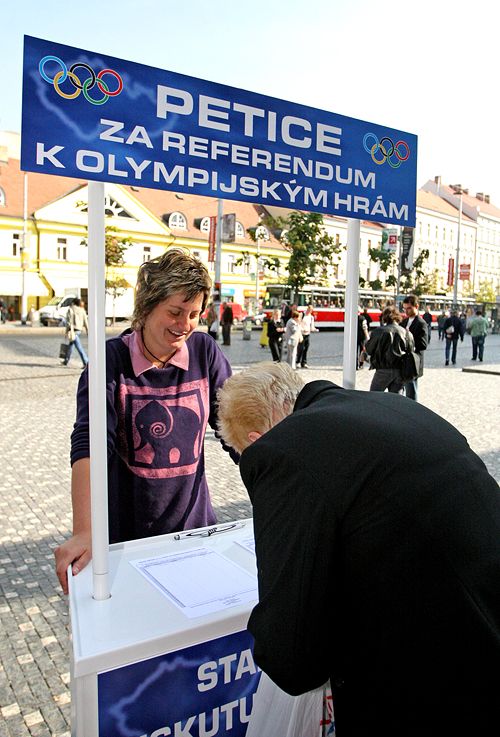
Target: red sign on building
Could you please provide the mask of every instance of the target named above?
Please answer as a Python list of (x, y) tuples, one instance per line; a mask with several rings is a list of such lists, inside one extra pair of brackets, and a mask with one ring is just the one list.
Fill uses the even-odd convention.
[(459, 267), (459, 276), (460, 280), (465, 281), (469, 281), (470, 279), (471, 269), (471, 265), (469, 264), (460, 264)]
[(450, 258), (448, 261), (447, 286), (453, 286), (454, 282), (454, 258)]

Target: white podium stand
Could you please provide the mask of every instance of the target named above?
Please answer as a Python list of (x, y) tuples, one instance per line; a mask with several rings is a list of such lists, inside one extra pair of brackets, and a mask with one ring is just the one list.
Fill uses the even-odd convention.
[(92, 599), (92, 574), (90, 565), (75, 577), (70, 577), (70, 608), (72, 639), (71, 677), (72, 699), (72, 737), (212, 737), (224, 735), (244, 737), (260, 672), (253, 662), (251, 637), (246, 630), (248, 618), (256, 599), (224, 608), (203, 616), (188, 619), (182, 610), (144, 576), (131, 562), (204, 548), (216, 552), (256, 578), (256, 565), (254, 553), (240, 543), (253, 538), (252, 519), (247, 519), (243, 526), (206, 537), (185, 537), (177, 541), (173, 534), (110, 546), (109, 567), (111, 598), (100, 602)]

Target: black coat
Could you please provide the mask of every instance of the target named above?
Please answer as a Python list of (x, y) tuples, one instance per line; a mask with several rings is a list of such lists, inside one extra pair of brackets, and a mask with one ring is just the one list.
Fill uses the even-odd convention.
[[(423, 353), (426, 349), (429, 341), (428, 327), (425, 321), (418, 314), (413, 320), (410, 327), (408, 329), (413, 335), (415, 347), (415, 352), (419, 354), (420, 358), (420, 367), (418, 376), (420, 377), (423, 375), (424, 361), (424, 357)], [(408, 318), (404, 318), (400, 324), (405, 329), (408, 325)]]
[(239, 469), (252, 501), (259, 583), (259, 604), (254, 608), (248, 626), (255, 639), (255, 660), (282, 689), (292, 694), (300, 694), (332, 680), (337, 737), (365, 737), (372, 734), (394, 737), (450, 737), (455, 734), (485, 737), (497, 733), (500, 722), (499, 676), (500, 670), (500, 499), (499, 487), (457, 429), (425, 407), (396, 394), (345, 390), (326, 381), (310, 382), (299, 395), (294, 412), (243, 452)]
[[(445, 333), (445, 337), (454, 341), (458, 341), (459, 337), (462, 341), (465, 333), (465, 326), (462, 320), (457, 316), (452, 315), (445, 320), (443, 327)], [(448, 335), (446, 332), (449, 327), (453, 327), (453, 331), (451, 335)]]
[(370, 368), (381, 369), (387, 369), (400, 368), (402, 359), (407, 349), (413, 350), (414, 346), (413, 338), (410, 332), (405, 330), (395, 323), (378, 327), (371, 334), (370, 338), (366, 344), (366, 351), (370, 357)]

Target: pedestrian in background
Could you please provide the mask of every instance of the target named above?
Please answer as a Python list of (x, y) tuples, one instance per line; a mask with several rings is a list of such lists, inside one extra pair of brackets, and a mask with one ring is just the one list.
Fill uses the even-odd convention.
[(477, 309), (474, 317), (470, 322), (470, 333), (472, 341), (472, 360), (476, 360), (483, 361), (485, 339), (487, 335), (488, 327), (488, 321), (483, 315), (482, 310)]
[(450, 351), (451, 349), (451, 355), (452, 365), (456, 364), (458, 340), (460, 339), (463, 343), (463, 339), (465, 332), (465, 323), (459, 316), (458, 310), (454, 309), (451, 314), (451, 316), (447, 318), (444, 324), (445, 340), (445, 365), (449, 366)]
[(432, 328), (432, 315), (430, 311), (430, 307), (426, 306), (424, 314), (422, 315), (422, 319), (426, 322), (428, 329), (428, 342), (432, 341), (431, 340)]
[(315, 326), (315, 323), (312, 305), (308, 305), (307, 309), (300, 322), (300, 327), (303, 341), (299, 342), (297, 354), (297, 366), (306, 369), (308, 368), (307, 362), (307, 358), (310, 341), (310, 336), (311, 332), (320, 332)]
[(402, 393), (404, 383), (400, 370), (402, 358), (407, 350), (413, 351), (414, 347), (413, 337), (409, 331), (399, 326), (402, 316), (396, 308), (391, 305), (383, 310), (381, 317), (381, 326), (373, 331), (366, 345), (366, 350), (370, 358), (370, 369), (376, 369), (370, 387), (370, 391), (388, 391), (394, 393)]
[(282, 357), (282, 350), (283, 336), (285, 329), (283, 322), (281, 318), (281, 311), (276, 307), (272, 312), (270, 319), (268, 320), (267, 327), (268, 342), (274, 362), (280, 362)]
[(284, 335), (284, 340), (287, 352), (286, 357), (287, 362), (294, 370), (296, 367), (296, 362), (298, 347), (299, 344), (302, 340), (302, 336), (300, 324), (300, 314), (298, 310), (294, 309), (291, 314), (290, 318), (286, 324)]
[(367, 356), (365, 349), (365, 345), (370, 336), (368, 329), (368, 324), (364, 314), (360, 313), (357, 318), (357, 347), (356, 366), (356, 370), (363, 368), (364, 362), (366, 360)]
[(234, 320), (232, 307), (228, 303), (224, 303), (223, 308), (221, 319), (222, 333), (223, 345), (229, 346), (231, 342), (231, 330)]
[(372, 317), (369, 315), (367, 307), (364, 307), (363, 310), (362, 314), (365, 320), (366, 320), (368, 332), (370, 335), (371, 329)]
[(419, 305), (418, 298), (414, 295), (407, 295), (403, 300), (403, 306), (406, 316), (401, 323), (401, 327), (406, 328), (410, 331), (414, 339), (415, 351), (419, 357), (419, 361), (420, 365), (418, 377), (411, 381), (405, 383), (405, 395), (410, 399), (418, 402), (418, 380), (423, 374), (424, 362), (424, 358), (423, 354), (427, 347), (428, 343), (428, 328), (426, 322), (418, 315)]
[(437, 319), (438, 329), (438, 340), (443, 340), (444, 338), (444, 324), (448, 316), (448, 314), (443, 310)]
[(66, 317), (65, 336), (69, 343), (66, 358), (62, 361), (63, 365), (67, 366), (71, 358), (73, 347), (75, 347), (82, 361), (83, 368), (85, 368), (88, 362), (88, 358), (80, 340), (80, 334), (84, 328), (88, 335), (88, 321), (87, 314), (84, 307), (84, 302), (80, 298), (76, 297), (68, 309)]
[(208, 308), (207, 317), (208, 334), (216, 341), (218, 337), (218, 317), (216, 307), (212, 302)]

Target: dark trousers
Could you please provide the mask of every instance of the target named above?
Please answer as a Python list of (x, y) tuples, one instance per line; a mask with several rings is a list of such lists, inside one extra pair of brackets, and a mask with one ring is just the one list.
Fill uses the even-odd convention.
[(269, 347), (271, 351), (272, 355), (273, 361), (277, 362), (281, 362), (282, 350), (282, 342), (281, 338), (269, 338)]
[(307, 365), (307, 354), (309, 346), (310, 336), (308, 335), (303, 335), (303, 339), (301, 343), (299, 343), (297, 355), (297, 365), (301, 365), (303, 367)]
[(223, 324), (222, 327), (222, 334), (223, 344), (226, 345), (230, 345), (230, 341), (231, 325), (229, 324)]
[(386, 368), (388, 369), (376, 369), (375, 373), (371, 382), (370, 391), (385, 391), (385, 389), (392, 393), (402, 393), (403, 387), (403, 383), (401, 375), (398, 369)]
[(447, 362), (449, 361), (450, 349), (451, 347), (451, 359), (453, 364), (455, 364), (457, 355), (458, 337), (456, 340), (452, 340), (446, 337), (445, 344), (445, 361)]
[(480, 361), (483, 361), (484, 346), (485, 338), (484, 334), (479, 336), (472, 336), (472, 352), (473, 350), (472, 360), (476, 360), (478, 356)]

